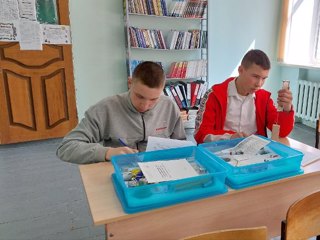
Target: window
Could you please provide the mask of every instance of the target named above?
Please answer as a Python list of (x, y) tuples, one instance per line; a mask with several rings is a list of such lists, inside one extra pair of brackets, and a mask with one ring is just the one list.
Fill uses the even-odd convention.
[(307, 66), (320, 67), (320, 0), (283, 0), (282, 20), (281, 25), (278, 59), (281, 63), (296, 65)]

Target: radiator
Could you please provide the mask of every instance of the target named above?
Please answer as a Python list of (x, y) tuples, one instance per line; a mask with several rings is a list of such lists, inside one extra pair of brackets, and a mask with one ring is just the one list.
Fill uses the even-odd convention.
[(320, 112), (320, 82), (315, 82), (303, 80), (298, 80), (298, 95), (296, 111), (296, 116), (308, 121), (315, 122), (316, 122)]

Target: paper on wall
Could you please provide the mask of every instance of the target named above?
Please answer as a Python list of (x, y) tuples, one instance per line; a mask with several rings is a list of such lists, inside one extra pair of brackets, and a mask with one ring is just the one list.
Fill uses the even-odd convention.
[(11, 22), (19, 20), (19, 11), (18, 4), (17, 0), (0, 0), (0, 22)]
[(42, 24), (41, 24), (42, 30), (42, 36), (43, 40), (42, 40), (44, 44), (71, 44), (71, 40), (70, 27), (65, 25)]
[(19, 15), (22, 21), (23, 20), (36, 21), (36, 13), (35, 0), (18, 0), (19, 14)]
[(0, 41), (4, 41), (13, 42), (19, 41), (19, 35), (18, 24), (15, 22), (8, 23), (2, 22), (0, 22)]
[(39, 22), (27, 21), (21, 21), (20, 24), (20, 49), (23, 50), (42, 50), (41, 30)]

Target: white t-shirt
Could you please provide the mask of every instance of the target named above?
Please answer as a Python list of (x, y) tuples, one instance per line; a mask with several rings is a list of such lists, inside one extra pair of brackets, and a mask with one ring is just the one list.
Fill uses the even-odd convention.
[[(255, 93), (244, 96), (239, 95), (236, 88), (235, 81), (234, 79), (233, 81), (229, 82), (228, 86), (227, 113), (225, 122), (224, 127), (225, 130), (231, 130), (237, 132), (243, 132), (249, 135), (256, 133), (257, 129), (256, 122), (255, 94)], [(215, 141), (225, 139), (230, 139), (232, 135), (227, 133), (223, 135), (219, 135), (211, 136), (210, 140)]]

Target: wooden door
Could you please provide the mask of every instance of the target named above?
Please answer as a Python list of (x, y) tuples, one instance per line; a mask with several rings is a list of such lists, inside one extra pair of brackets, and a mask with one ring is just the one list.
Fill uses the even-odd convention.
[[(71, 45), (43, 45), (43, 51), (24, 51), (20, 50), (19, 43), (13, 42), (0, 42), (0, 144), (4, 144), (36, 140), (62, 137), (78, 123), (77, 116), (73, 70)], [(57, 13), (60, 25), (69, 25), (69, 13), (67, 0), (57, 0)]]

